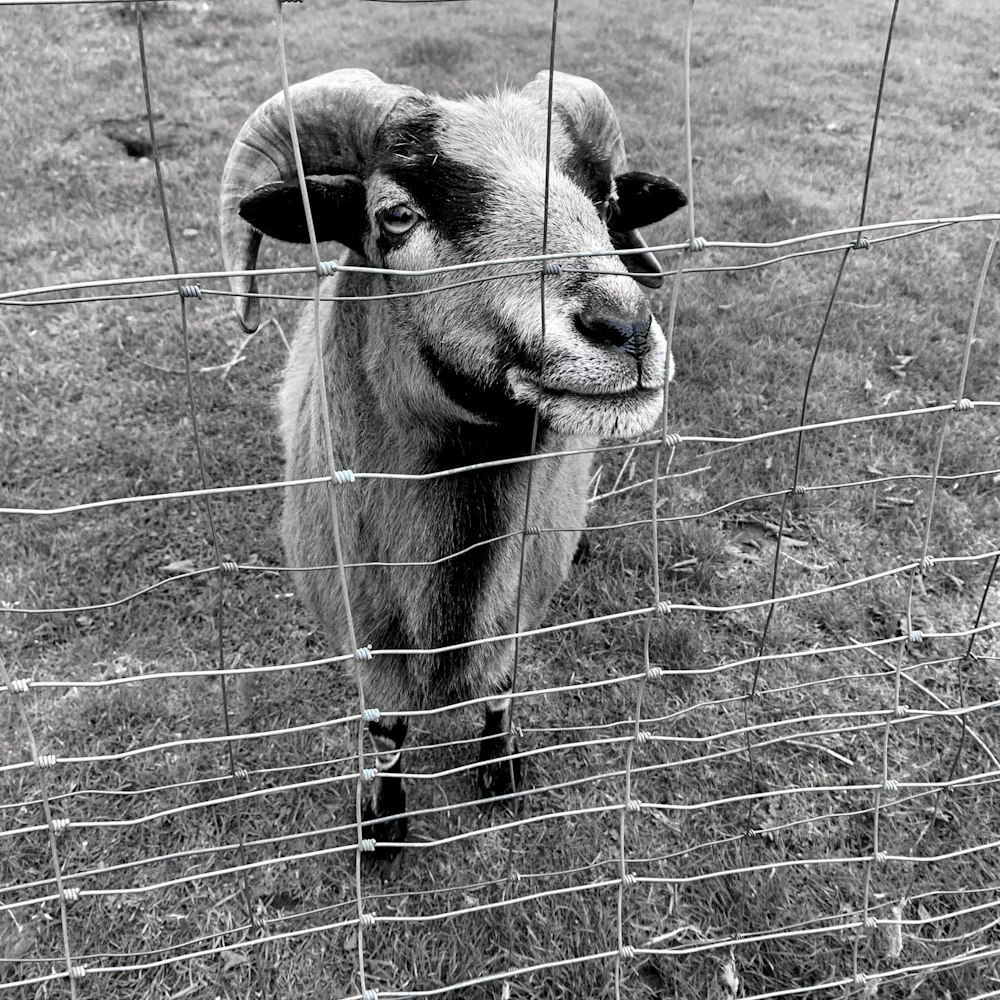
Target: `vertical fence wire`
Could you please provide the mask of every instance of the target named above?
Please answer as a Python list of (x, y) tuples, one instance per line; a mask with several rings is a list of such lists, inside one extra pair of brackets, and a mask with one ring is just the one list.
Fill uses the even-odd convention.
[(374, 913), (365, 911), (365, 895), (362, 880), (362, 853), (375, 847), (373, 840), (364, 837), (362, 803), (364, 776), (364, 743), (368, 710), (360, 668), (362, 653), (357, 641), (350, 599), (340, 525), (340, 517), (336, 488), (338, 464), (336, 458), (330, 415), (330, 401), (327, 389), (324, 348), (320, 309), (321, 282), (325, 271), (320, 256), (297, 132), (288, 71), (284, 31), (283, 0), (276, 0), (278, 52), (282, 86), (297, 177), (315, 269), (312, 316), (317, 378), (321, 402), (322, 441), (328, 473), (325, 489), (327, 508), (335, 550), (337, 572), (348, 643), (348, 652), (359, 659), (355, 675), (359, 714), (356, 739), (357, 764), (355, 790), (355, 818), (357, 842), (354, 886), (356, 899), (358, 972), (361, 994), (367, 1000), (371, 1000), (367, 982), (364, 937), (366, 923), (374, 919)]
[[(865, 219), (884, 90), (899, 0), (893, 0), (882, 60), (871, 129), (858, 224), (859, 230), (854, 244), (842, 253), (821, 326), (816, 339), (806, 374), (800, 405), (799, 426), (805, 426), (814, 374), (838, 296), (850, 252), (868, 247), (861, 234)], [(801, 429), (797, 434), (791, 486), (781, 499), (770, 582), (770, 597), (772, 602), (776, 599), (789, 498), (803, 492), (799, 479), (802, 465), (805, 435)], [(750, 718), (751, 708), (757, 696), (764, 655), (777, 604), (770, 603), (761, 632), (750, 686), (743, 704), (744, 724), (747, 728), (746, 747), (750, 787), (755, 787), (757, 779), (754, 753), (750, 735)], [(743, 840), (740, 845), (741, 855), (746, 860), (746, 846), (753, 834), (755, 800), (751, 799), (748, 804)], [(749, 895), (749, 876), (744, 875), (741, 897), (741, 922), (745, 926), (745, 902)], [(855, 951), (855, 977), (859, 976)]]
[(66, 971), (60, 975), (67, 977), (71, 1000), (77, 1000), (77, 980), (83, 978), (87, 968), (82, 964), (74, 965), (73, 951), (70, 939), (67, 906), (70, 894), (65, 883), (57, 839), (57, 826), (53, 812), (46, 771), (57, 762), (56, 756), (51, 754), (44, 755), (39, 753), (39, 748), (31, 722), (22, 700), (27, 695), (28, 685), (17, 684), (8, 669), (2, 650), (0, 650), (0, 679), (15, 699), (16, 711), (26, 737), (32, 761), (38, 772), (41, 801), (59, 912), (60, 935)]
[[(1000, 235), (999, 226), (989, 242), (975, 292), (960, 367), (953, 410), (942, 413), (933, 462), (919, 558), (908, 577), (903, 630), (907, 641), (898, 645), (892, 680), (892, 712), (886, 716), (881, 741), (881, 782), (874, 792), (873, 806), (871, 858), (866, 862), (863, 880), (863, 922), (854, 942), (852, 958), (855, 984), (860, 990), (865, 988), (869, 977), (858, 966), (859, 944), (865, 934), (878, 928), (879, 921), (870, 915), (873, 877), (877, 864), (881, 870), (887, 863), (886, 852), (880, 848), (880, 826), (884, 795), (894, 793), (898, 788), (898, 780), (890, 776), (889, 749), (893, 720), (906, 716), (910, 709), (901, 700), (904, 659), (907, 649), (920, 644), (924, 636), (914, 620), (913, 602), (916, 583), (933, 568), (929, 553), (936, 496), (944, 451), (953, 413), (967, 412), (972, 407), (964, 395), (982, 295)], [(963, 713), (961, 734), (948, 781), (935, 797), (928, 829), (937, 816), (941, 798), (945, 793), (957, 767), (964, 744), (967, 724)], [(986, 602), (996, 566), (996, 559), (984, 589), (977, 621)], [(897, 904), (895, 920), (901, 920), (907, 901), (905, 893)], [(958, 663), (960, 704), (964, 701), (962, 694), (961, 666), (964, 656)], [(969, 652), (974, 637), (970, 637)]]
[[(548, 251), (555, 71), (559, 20), (559, 0), (552, 0), (547, 63), (547, 74), (542, 225), (540, 250), (544, 257)], [(531, 525), (531, 509), (535, 464), (530, 462), (527, 466), (524, 507), (518, 544), (518, 569), (514, 614), (514, 634), (510, 686), (511, 696), (517, 692), (520, 661), (523, 605), (523, 591), (527, 546)], [(516, 896), (519, 873), (514, 869), (513, 858), (518, 827), (512, 824), (507, 830), (505, 856), (505, 879), (501, 897), (506, 901)], [(539, 325), (541, 350), (544, 354), (546, 339), (546, 282), (549, 265), (543, 263), (539, 268)], [(514, 968), (513, 906), (505, 907), (507, 969)], [(510, 755), (513, 749), (514, 717), (517, 700), (512, 698), (508, 701), (507, 718), (507, 750)], [(536, 406), (527, 455), (536, 455), (540, 426), (540, 413)], [(507, 766), (511, 789), (516, 791), (514, 756), (509, 757)], [(509, 1000), (510, 992), (509, 980), (504, 980), (502, 1000)], [(516, 812), (522, 806), (516, 797), (511, 803)]]
[[(662, 629), (670, 606), (663, 599), (661, 587), (659, 520), (662, 453), (669, 448), (668, 469), (672, 463), (677, 436), (669, 432), (670, 379), (666, 376), (664, 382), (659, 445), (654, 451), (650, 495), (650, 551), (653, 606), (643, 624), (643, 675), (639, 682), (635, 699), (632, 737), (626, 747), (623, 799), (618, 828), (619, 872), (616, 912), (617, 945), (614, 970), (615, 1000), (621, 1000), (622, 960), (635, 958), (635, 946), (625, 943), (625, 890), (636, 883), (636, 875), (628, 871), (627, 822), (630, 814), (639, 817), (643, 802), (633, 794), (633, 767), (637, 747), (646, 743), (649, 736), (642, 728), (642, 707), (648, 683), (662, 674), (662, 670), (653, 668), (650, 655), (650, 642), (654, 623), (659, 621)], [(668, 376), (671, 360), (682, 274), (687, 256), (700, 250), (703, 242), (696, 237), (691, 100), (691, 51), (695, 0), (688, 0), (684, 34), (682, 78), (687, 196), (688, 246), (678, 259), (672, 282), (666, 325), (664, 332)]]
[[(241, 868), (238, 880), (248, 923), (254, 923), (254, 907), (248, 879), (249, 866), (246, 853), (243, 814), (237, 799), (238, 787), (237, 769), (233, 742), (225, 659), (224, 622), (225, 610), (225, 578), (230, 566), (223, 557), (210, 499), (205, 495), (202, 505), (218, 570), (216, 574), (216, 635), (218, 676), (221, 698), (221, 712), (226, 739), (226, 752), (229, 769), (228, 777), (232, 793), (229, 807), (236, 831)], [(143, 25), (143, 0), (135, 0), (134, 12), (144, 105), (157, 193), (171, 267), (176, 276), (181, 273), (173, 232), (155, 124)], [(201, 297), (198, 285), (182, 285), (178, 279), (177, 290), (179, 298), (179, 325), (181, 334), (187, 406), (201, 487), (207, 490), (209, 482), (199, 422), (188, 321), (187, 299)], [(267, 995), (259, 951), (254, 949), (252, 958), (264, 999)]]

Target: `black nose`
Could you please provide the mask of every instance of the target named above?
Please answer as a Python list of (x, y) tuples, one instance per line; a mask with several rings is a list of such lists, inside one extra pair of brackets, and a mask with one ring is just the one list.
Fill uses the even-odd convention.
[(644, 310), (640, 315), (630, 318), (626, 318), (605, 313), (581, 313), (576, 317), (575, 324), (578, 331), (585, 339), (596, 345), (624, 353), (640, 356), (645, 353), (652, 320), (651, 312)]

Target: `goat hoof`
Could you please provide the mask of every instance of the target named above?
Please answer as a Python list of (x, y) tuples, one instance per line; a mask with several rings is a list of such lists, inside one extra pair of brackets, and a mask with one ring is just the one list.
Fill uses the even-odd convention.
[(394, 882), (403, 863), (403, 849), (395, 844), (379, 844), (374, 851), (365, 851), (361, 865), (363, 871), (380, 882)]
[(522, 769), (520, 757), (509, 760), (486, 760), (481, 762), (476, 772), (476, 785), (479, 798), (492, 798), (516, 792), (521, 786)]
[(374, 838), (376, 842), (375, 850), (362, 852), (362, 861), (364, 869), (385, 881), (393, 879), (398, 872), (402, 861), (403, 851), (401, 842), (406, 840), (408, 825), (407, 817), (403, 816), (384, 820), (379, 817), (371, 803), (366, 803), (363, 808), (362, 817), (362, 834), (364, 838)]
[(398, 844), (378, 842), (374, 851), (370, 852), (364, 852), (362, 866), (365, 873), (372, 876), (382, 882), (390, 882), (395, 880), (399, 872), (403, 857), (403, 849)]

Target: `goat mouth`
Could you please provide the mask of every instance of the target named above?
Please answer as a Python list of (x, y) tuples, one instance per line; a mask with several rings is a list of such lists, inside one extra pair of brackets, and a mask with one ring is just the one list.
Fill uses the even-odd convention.
[(637, 384), (614, 391), (592, 391), (578, 387), (570, 388), (546, 384), (522, 371), (513, 376), (508, 376), (513, 397), (518, 402), (532, 407), (547, 425), (558, 432), (582, 438), (632, 438), (647, 432), (658, 423), (662, 414), (664, 387)]
[(632, 403), (642, 403), (661, 398), (663, 391), (663, 384), (653, 386), (638, 384), (613, 391), (599, 390), (591, 390), (584, 388), (569, 388), (547, 384), (536, 378), (522, 373), (517, 379), (512, 379), (512, 387), (515, 398), (520, 402), (531, 403), (541, 399), (573, 401), (578, 400), (588, 405), (606, 404), (610, 406), (620, 406)]

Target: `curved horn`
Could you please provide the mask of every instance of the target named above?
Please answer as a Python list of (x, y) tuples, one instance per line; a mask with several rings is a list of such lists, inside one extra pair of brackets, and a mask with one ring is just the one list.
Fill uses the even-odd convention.
[[(347, 69), (331, 72), (291, 86), (290, 93), (305, 174), (362, 174), (364, 161), (370, 156), (377, 133), (396, 104), (406, 96), (422, 96), (413, 88), (386, 84), (374, 74), (364, 69)], [(239, 216), (240, 200), (264, 184), (295, 182), (296, 171), (283, 92), (277, 94), (260, 106), (240, 129), (227, 159), (222, 178), (220, 204), (220, 227), (224, 263), (227, 270), (253, 271), (262, 234)], [(255, 297), (246, 297), (258, 289), (254, 275), (230, 276), (231, 289), (237, 294), (236, 313), (245, 331), (255, 331), (259, 323), (259, 303)]]
[[(556, 71), (553, 75), (553, 105), (572, 122), (576, 133), (610, 154), (614, 177), (626, 173), (628, 169), (625, 146), (617, 116), (604, 90), (592, 80)], [(663, 280), (659, 264), (648, 249), (645, 253), (629, 255), (622, 259), (635, 279), (652, 287), (659, 287)], [(523, 88), (523, 92), (533, 97), (544, 105), (548, 103), (549, 71), (541, 71)], [(639, 232), (633, 229), (619, 233), (611, 233), (615, 249), (639, 249), (647, 246)]]

